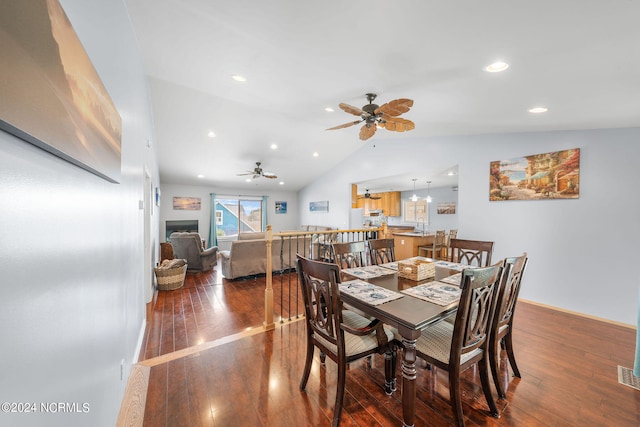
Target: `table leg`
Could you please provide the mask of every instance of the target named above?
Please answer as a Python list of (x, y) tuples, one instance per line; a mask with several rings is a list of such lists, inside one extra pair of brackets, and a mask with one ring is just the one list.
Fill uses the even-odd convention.
[(416, 339), (408, 339), (403, 337), (402, 343), (404, 348), (403, 352), (402, 369), (402, 396), (403, 418), (403, 426), (408, 427), (414, 427), (416, 388)]

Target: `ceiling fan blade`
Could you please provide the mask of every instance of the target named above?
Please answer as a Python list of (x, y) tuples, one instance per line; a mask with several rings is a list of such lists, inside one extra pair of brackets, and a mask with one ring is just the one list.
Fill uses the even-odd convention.
[(379, 196), (371, 196), (370, 199), (377, 200), (382, 198)]
[(388, 130), (392, 131), (401, 132), (413, 130), (415, 128), (415, 124), (411, 121), (406, 119), (395, 117), (388, 117), (383, 116), (383, 118), (386, 122), (384, 127)]
[(252, 172), (243, 173), (239, 174), (236, 175), (238, 176), (243, 176), (252, 175), (254, 174), (253, 170)]
[(364, 112), (363, 110), (357, 107), (352, 106), (348, 104), (342, 103), (340, 103), (339, 106), (342, 110), (348, 113), (352, 114), (356, 116), (361, 116)]
[(413, 105), (413, 100), (404, 98), (400, 98), (402, 99), (397, 99), (384, 104), (375, 110), (375, 114), (382, 113), (394, 117), (399, 116), (400, 114), (408, 112)]
[(358, 124), (362, 122), (362, 120), (360, 120), (356, 121), (347, 123), (341, 125), (326, 129), (327, 130), (334, 130), (338, 129), (345, 128)]
[(261, 175), (264, 176), (266, 178), (272, 179), (276, 179), (277, 177), (278, 176), (272, 173), (265, 172)]
[(360, 139), (364, 141), (368, 139), (374, 135), (376, 131), (376, 125), (374, 124), (365, 124), (361, 129), (359, 135)]

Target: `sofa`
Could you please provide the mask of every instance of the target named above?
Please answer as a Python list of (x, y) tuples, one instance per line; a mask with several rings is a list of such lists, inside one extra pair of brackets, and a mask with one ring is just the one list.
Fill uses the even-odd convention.
[[(238, 239), (231, 242), (230, 250), (226, 251), (220, 251), (220, 255), (222, 271), (223, 276), (228, 279), (233, 279), (261, 274), (265, 274), (267, 270), (266, 243), (266, 236), (264, 232), (242, 232), (238, 234)], [(272, 253), (272, 271), (279, 271), (289, 269), (295, 267), (296, 258), (295, 249), (292, 249), (289, 241), (277, 237), (273, 239), (271, 251)]]
[(217, 245), (207, 249), (203, 249), (202, 240), (199, 234), (195, 232), (175, 232), (170, 235), (170, 240), (173, 250), (175, 258), (183, 259), (187, 259), (187, 271), (194, 271), (203, 272), (211, 270), (217, 263), (218, 249)]

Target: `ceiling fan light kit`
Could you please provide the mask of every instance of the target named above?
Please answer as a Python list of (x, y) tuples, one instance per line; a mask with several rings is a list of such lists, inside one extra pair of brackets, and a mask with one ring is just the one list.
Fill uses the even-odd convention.
[(339, 106), (343, 111), (360, 117), (360, 120), (350, 122), (327, 129), (328, 130), (334, 130), (348, 127), (365, 122), (359, 133), (360, 140), (365, 141), (372, 137), (378, 128), (383, 128), (390, 131), (401, 132), (413, 130), (416, 126), (412, 121), (398, 117), (402, 114), (408, 112), (413, 105), (413, 100), (404, 98), (394, 100), (379, 106), (373, 103), (377, 95), (373, 93), (367, 93), (366, 96), (369, 103), (361, 108), (358, 108), (341, 102)]

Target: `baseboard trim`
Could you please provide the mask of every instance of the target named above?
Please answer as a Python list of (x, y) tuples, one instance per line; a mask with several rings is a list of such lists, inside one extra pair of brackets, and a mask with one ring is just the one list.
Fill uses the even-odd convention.
[(139, 361), (139, 357), (142, 349), (142, 345), (144, 340), (144, 336), (146, 331), (146, 325), (147, 321), (145, 317), (141, 323), (141, 327), (139, 333), (138, 339), (136, 345), (132, 362), (132, 365), (134, 365)]

